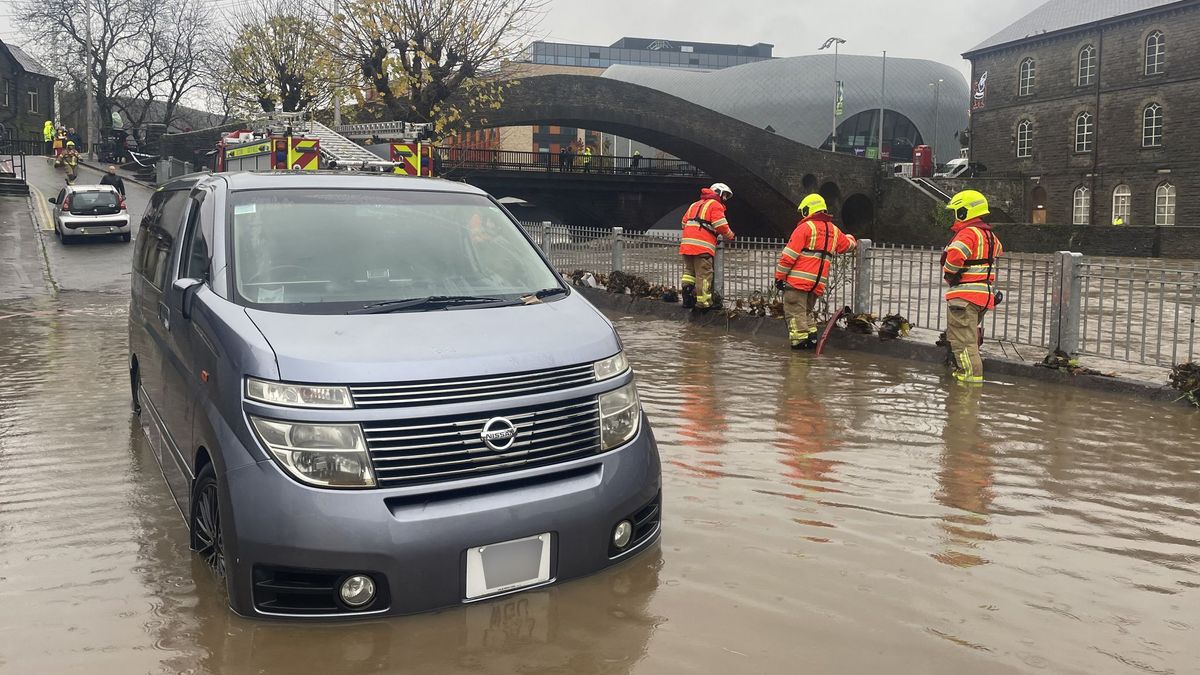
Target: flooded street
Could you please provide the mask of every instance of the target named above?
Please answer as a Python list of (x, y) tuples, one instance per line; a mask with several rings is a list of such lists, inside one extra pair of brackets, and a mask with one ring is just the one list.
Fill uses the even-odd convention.
[(401, 619), (341, 625), (286, 624), (240, 619), (228, 611), (208, 573), (188, 550), (186, 528), (129, 408), (126, 366), (126, 294), (65, 293), (56, 300), (0, 302), (0, 673), (553, 673), (1198, 673), (1200, 660), (1200, 413), (1187, 408), (1015, 379), (972, 391), (952, 386), (930, 367), (858, 353), (793, 354), (775, 345), (664, 322), (615, 316), (663, 454), (665, 520), (662, 546), (604, 574), (499, 601)]

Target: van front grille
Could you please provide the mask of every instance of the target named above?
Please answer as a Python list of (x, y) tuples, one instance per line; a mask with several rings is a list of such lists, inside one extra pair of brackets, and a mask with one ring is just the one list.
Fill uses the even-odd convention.
[(487, 400), (542, 393), (550, 393), (594, 383), (596, 378), (591, 363), (574, 366), (498, 376), (478, 377), (391, 384), (359, 385), (350, 387), (355, 406), (359, 408), (414, 406)]
[[(600, 453), (600, 427), (598, 401), (595, 396), (558, 403), (546, 408), (521, 408), (497, 411), (486, 415), (477, 414), (387, 422), (364, 423), (363, 427), (379, 486), (388, 487), (452, 480), (554, 464)], [(495, 451), (485, 443), (482, 433), (486, 424), (496, 418), (504, 418), (517, 430), (511, 447)]]

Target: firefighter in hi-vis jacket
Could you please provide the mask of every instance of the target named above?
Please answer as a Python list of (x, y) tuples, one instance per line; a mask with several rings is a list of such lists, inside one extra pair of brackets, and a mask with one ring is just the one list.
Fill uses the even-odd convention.
[(789, 341), (793, 349), (806, 349), (815, 346), (818, 329), (814, 309), (818, 299), (824, 295), (834, 256), (855, 250), (858, 242), (853, 236), (845, 233), (835, 224), (828, 212), (825, 199), (819, 194), (809, 194), (800, 204), (798, 209), (801, 219), (781, 255), (775, 272), (776, 286), (783, 294), (784, 311), (789, 333)]
[(725, 183), (716, 183), (701, 191), (700, 199), (689, 206), (682, 219), (683, 229), (679, 252), (683, 257), (684, 269), (681, 281), (683, 304), (684, 308), (709, 309), (713, 303), (713, 289), (714, 257), (717, 251), (718, 235), (732, 242), (736, 238), (725, 216), (725, 204), (733, 195), (732, 191)]
[(997, 301), (1003, 298), (996, 291), (996, 261), (1003, 253), (1003, 246), (984, 218), (990, 214), (988, 202), (982, 193), (968, 189), (954, 196), (946, 208), (954, 212), (953, 239), (944, 250), (942, 258), (944, 278), (949, 287), (945, 295), (948, 306), (948, 325), (946, 333), (956, 363), (955, 378), (961, 382), (971, 384), (983, 384), (983, 365), (979, 349), (979, 328), (987, 311), (995, 308)]

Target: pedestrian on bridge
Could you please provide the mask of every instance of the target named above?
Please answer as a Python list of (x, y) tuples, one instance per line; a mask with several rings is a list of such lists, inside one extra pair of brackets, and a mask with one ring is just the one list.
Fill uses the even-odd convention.
[(815, 312), (816, 303), (826, 292), (829, 273), (835, 256), (851, 252), (857, 248), (857, 238), (843, 232), (834, 222), (822, 195), (813, 193), (802, 200), (797, 209), (801, 218), (780, 257), (775, 274), (776, 288), (781, 292), (791, 348), (799, 350), (814, 348), (817, 343), (818, 324)]
[(946, 335), (954, 357), (955, 367), (954, 377), (960, 382), (971, 384), (983, 384), (983, 365), (979, 349), (982, 342), (980, 328), (987, 311), (993, 309), (1004, 297), (996, 291), (996, 261), (1003, 253), (1003, 246), (986, 221), (990, 211), (986, 197), (977, 191), (968, 190), (956, 194), (945, 208), (954, 212), (953, 239), (945, 249), (942, 256), (944, 279), (950, 288), (945, 295), (948, 305), (948, 324)]
[(632, 155), (630, 159), (630, 163), (629, 168), (630, 173), (637, 173), (639, 168), (640, 163), (642, 158), (640, 151), (634, 150)]
[(683, 257), (684, 269), (681, 281), (684, 308), (707, 310), (713, 306), (713, 280), (714, 268), (713, 261), (717, 250), (718, 236), (733, 242), (735, 236), (725, 215), (725, 204), (733, 195), (732, 190), (725, 183), (715, 183), (711, 187), (701, 190), (700, 199), (689, 206), (682, 219), (683, 229), (679, 252)]
[(590, 173), (591, 169), (593, 153), (590, 146), (585, 145), (583, 149), (583, 158), (582, 162), (584, 173)]
[(570, 169), (570, 150), (568, 145), (562, 145), (558, 154), (559, 166), (559, 172), (568, 172)]

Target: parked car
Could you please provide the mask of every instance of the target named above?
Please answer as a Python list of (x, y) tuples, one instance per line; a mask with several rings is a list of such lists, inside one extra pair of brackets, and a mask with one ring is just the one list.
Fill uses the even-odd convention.
[(562, 281), (510, 214), (488, 195), (466, 184), (370, 173), (282, 173), (192, 175), (167, 183), (153, 195), (143, 219), (133, 262), (129, 366), (134, 408), (190, 532), (191, 546), (224, 584), (231, 609), (241, 615), (324, 619), (406, 614), (479, 601), (590, 574), (654, 547), (660, 532), (661, 474), (657, 445), (640, 405), (632, 371), (610, 321)]
[(47, 200), (54, 205), (53, 222), (56, 235), (64, 245), (86, 237), (115, 236), (128, 243), (131, 238), (130, 222), (125, 198), (113, 186), (101, 185), (76, 185), (65, 186), (57, 196)]
[(938, 170), (934, 175), (935, 178), (971, 178), (978, 177), (983, 174), (986, 170), (984, 166), (978, 163), (972, 163), (966, 158), (955, 158), (945, 164), (940, 166)]

